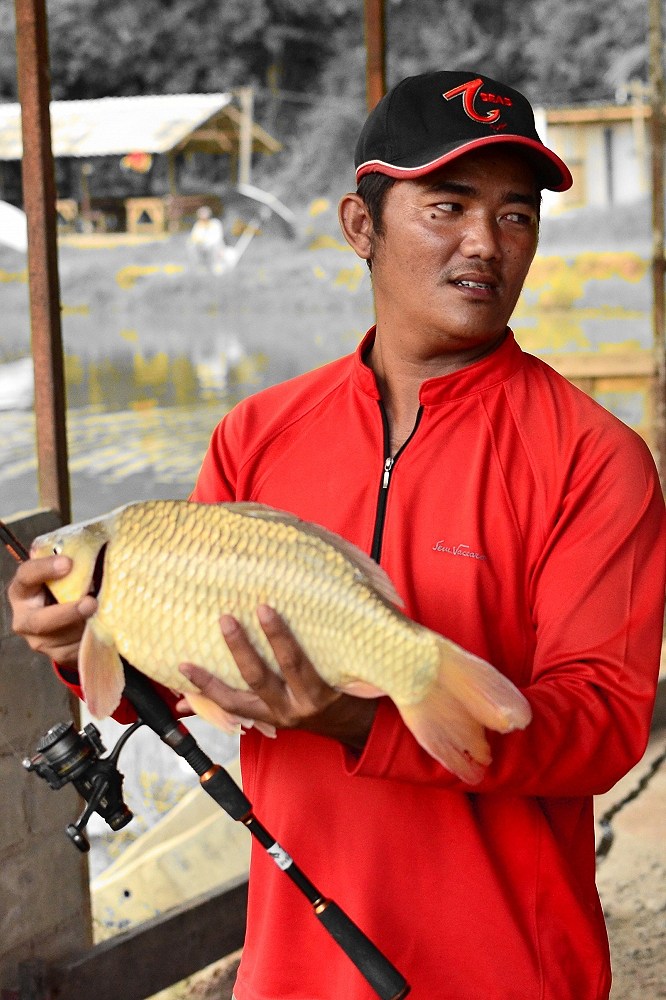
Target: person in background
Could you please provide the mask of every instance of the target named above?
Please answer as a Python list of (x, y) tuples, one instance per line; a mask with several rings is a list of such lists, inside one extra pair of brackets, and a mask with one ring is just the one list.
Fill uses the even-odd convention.
[[(263, 605), (257, 612), (281, 671), (276, 674), (249, 643), (238, 622), (221, 607), (221, 630), (249, 690), (230, 688), (212, 678), (201, 663), (181, 667), (208, 697), (239, 718), (273, 723), (279, 731), (274, 741), (250, 728), (240, 740), (245, 792), (277, 840), (403, 972), (418, 1000), (607, 1000), (612, 981), (607, 936), (596, 887), (593, 796), (606, 791), (638, 761), (646, 748), (656, 688), (663, 621), (666, 555), (664, 502), (652, 456), (636, 434), (540, 360), (522, 351), (508, 324), (538, 245), (541, 189), (564, 191), (572, 184), (568, 167), (537, 136), (531, 104), (518, 91), (479, 72), (439, 71), (406, 78), (388, 93), (367, 118), (356, 147), (356, 189), (340, 201), (340, 226), (352, 249), (370, 265), (377, 321), (352, 355), (247, 398), (220, 420), (191, 498), (202, 503), (256, 500), (324, 525), (372, 554), (392, 578), (410, 616), (492, 663), (521, 689), (533, 709), (532, 723), (510, 735), (487, 734), (493, 759), (472, 785), (454, 776), (420, 749), (389, 699), (359, 699), (326, 686), (277, 614)], [(235, 988), (237, 1000), (368, 1000), (375, 994), (265, 852), (252, 849), (246, 942)], [(76, 691), (76, 654), (84, 620), (96, 610), (94, 598), (56, 608), (45, 607), (38, 588), (55, 573), (66, 575), (68, 560), (44, 559), (20, 566), (9, 591), (16, 631), (55, 660)]]
[(209, 206), (201, 206), (196, 212), (196, 219), (188, 238), (188, 246), (193, 255), (196, 262), (206, 270), (218, 272), (224, 268), (225, 251), (226, 251), (223, 226), (221, 220), (214, 216)]

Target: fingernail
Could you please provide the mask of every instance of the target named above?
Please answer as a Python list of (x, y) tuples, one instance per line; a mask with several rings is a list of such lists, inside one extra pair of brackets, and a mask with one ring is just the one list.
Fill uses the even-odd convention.
[(71, 562), (69, 558), (64, 556), (59, 556), (55, 558), (53, 566), (56, 573), (60, 573), (60, 572), (64, 573), (68, 572), (71, 567)]
[(86, 595), (77, 605), (77, 609), (83, 618), (91, 617), (97, 611), (97, 603), (96, 599), (89, 595)]
[(220, 618), (220, 628), (224, 637), (230, 637), (239, 630), (239, 624), (233, 616), (224, 614)]
[(257, 617), (262, 625), (270, 625), (275, 621), (277, 616), (275, 611), (269, 605), (262, 604), (257, 607)]
[(191, 680), (193, 670), (191, 664), (181, 664), (179, 667), (179, 672), (189, 680)]

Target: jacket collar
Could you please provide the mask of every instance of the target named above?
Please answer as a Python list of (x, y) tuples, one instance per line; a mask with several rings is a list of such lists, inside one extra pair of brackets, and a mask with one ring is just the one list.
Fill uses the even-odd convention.
[[(495, 350), (481, 359), (457, 371), (426, 380), (422, 383), (419, 396), (422, 405), (434, 405), (474, 394), (501, 383), (511, 377), (520, 366), (523, 352), (516, 341), (513, 332), (507, 327), (506, 336)], [(353, 357), (353, 377), (356, 385), (367, 395), (378, 400), (380, 395), (373, 370), (363, 360), (374, 341), (376, 328), (372, 326), (359, 345)]]

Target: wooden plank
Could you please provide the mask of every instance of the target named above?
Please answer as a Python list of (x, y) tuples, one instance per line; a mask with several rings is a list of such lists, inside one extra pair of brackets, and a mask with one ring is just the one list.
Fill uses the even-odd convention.
[(656, 362), (654, 352), (647, 350), (637, 350), (637, 351), (617, 353), (581, 352), (545, 354), (539, 355), (546, 363), (568, 378), (590, 379), (616, 377), (654, 377), (656, 370)]
[(247, 905), (247, 878), (243, 876), (122, 934), (115, 936), (77, 957), (45, 968), (41, 962), (24, 963), (20, 970), (20, 1000), (143, 1000), (232, 953), (243, 946)]
[(607, 105), (563, 108), (548, 108), (545, 113), (548, 125), (601, 123), (613, 121), (625, 121), (629, 122), (638, 117), (646, 119), (650, 116), (650, 108), (646, 105), (627, 104), (625, 105)]

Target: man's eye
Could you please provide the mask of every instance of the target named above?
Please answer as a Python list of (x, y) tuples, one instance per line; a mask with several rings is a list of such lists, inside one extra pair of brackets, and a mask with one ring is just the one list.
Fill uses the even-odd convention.
[(438, 203), (436, 207), (440, 210), (446, 213), (452, 213), (460, 210), (461, 208), (460, 203), (446, 202), (444, 203)]
[(522, 225), (531, 225), (533, 220), (532, 216), (522, 213), (515, 212), (511, 213), (507, 213), (505, 217), (509, 221), (518, 223)]

